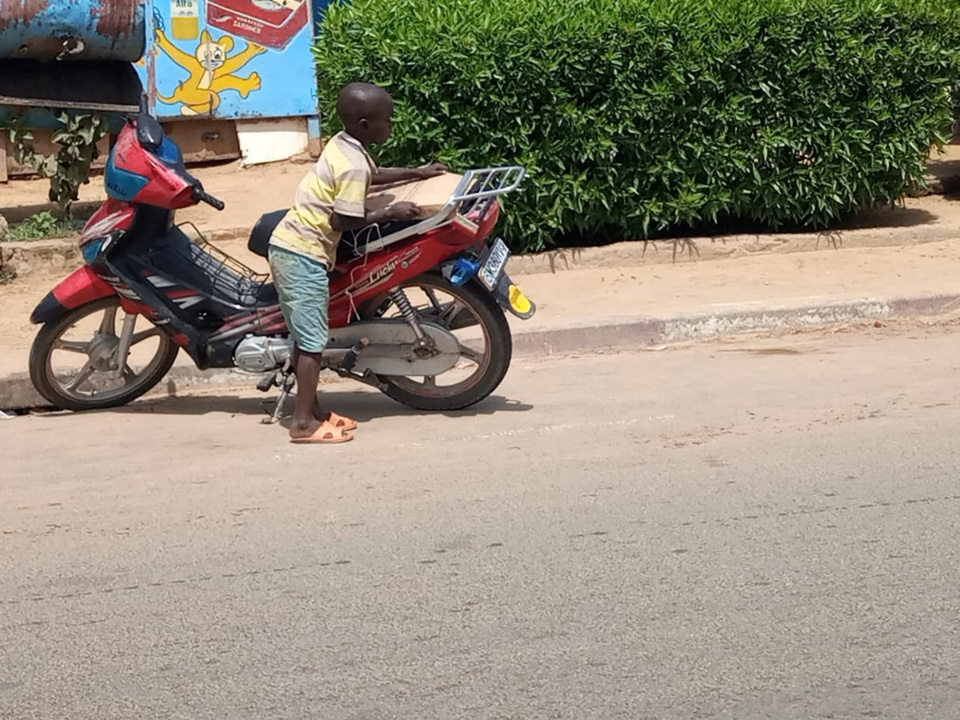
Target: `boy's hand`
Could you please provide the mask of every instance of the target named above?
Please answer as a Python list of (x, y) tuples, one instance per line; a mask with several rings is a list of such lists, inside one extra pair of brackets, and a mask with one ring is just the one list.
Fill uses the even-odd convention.
[(418, 219), (420, 215), (420, 208), (413, 202), (406, 201), (391, 205), (388, 209), (391, 219), (397, 221), (406, 221)]
[(427, 179), (440, 176), (448, 172), (448, 167), (441, 163), (431, 163), (433, 164), (417, 169), (421, 179)]

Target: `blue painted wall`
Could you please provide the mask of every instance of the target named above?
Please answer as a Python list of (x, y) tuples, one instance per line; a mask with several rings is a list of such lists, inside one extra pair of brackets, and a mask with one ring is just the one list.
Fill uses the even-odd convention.
[[(224, 119), (311, 116), (318, 114), (315, 71), (311, 51), (315, 14), (309, 0), (147, 0), (147, 54), (137, 65), (145, 86), (152, 89), (151, 96), (153, 111), (162, 119), (202, 116)], [(328, 0), (319, 0), (318, 5), (326, 6)]]

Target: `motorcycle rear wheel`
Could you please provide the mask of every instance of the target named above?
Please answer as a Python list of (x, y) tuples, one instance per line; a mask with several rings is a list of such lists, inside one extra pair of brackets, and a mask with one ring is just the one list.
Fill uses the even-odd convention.
[[(385, 386), (384, 394), (405, 405), (423, 411), (453, 411), (465, 409), (482, 401), (495, 391), (507, 373), (512, 357), (512, 337), (508, 322), (496, 300), (483, 288), (473, 282), (458, 287), (438, 274), (429, 273), (412, 278), (400, 286), (416, 310), (420, 320), (439, 324), (451, 331), (477, 327), (481, 337), (470, 338), (465, 345), (461, 339), (461, 362), (457, 367), (437, 377), (442, 378), (457, 371), (464, 371), (472, 364), (477, 368), (467, 377), (450, 385), (440, 385), (435, 377), (425, 377), (419, 380), (412, 377), (378, 376), (379, 381)], [(362, 314), (365, 321), (396, 315), (399, 309), (385, 296), (370, 303)], [(450, 299), (441, 303), (440, 294)], [(476, 349), (482, 339), (483, 350)]]
[[(114, 359), (119, 342), (117, 317), (121, 299), (115, 296), (88, 303), (69, 311), (61, 318), (48, 322), (40, 329), (31, 348), (28, 371), (35, 388), (46, 400), (59, 409), (75, 411), (97, 410), (122, 406), (140, 397), (160, 382), (174, 364), (179, 348), (167, 334), (155, 326), (134, 335), (130, 354), (121, 377), (113, 379), (110, 364)], [(65, 336), (89, 319), (94, 319), (101, 315), (90, 340), (66, 340)], [(54, 367), (54, 354), (57, 350), (86, 359), (79, 369)], [(87, 323), (87, 330), (79, 333), (89, 332), (94, 325)], [(134, 362), (134, 350), (138, 358)]]

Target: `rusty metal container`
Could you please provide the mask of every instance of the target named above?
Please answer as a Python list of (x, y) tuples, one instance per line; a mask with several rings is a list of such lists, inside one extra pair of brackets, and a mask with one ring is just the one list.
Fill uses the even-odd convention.
[(146, 41), (144, 4), (142, 0), (0, 0), (0, 60), (105, 60), (134, 62), (140, 59), (144, 53)]

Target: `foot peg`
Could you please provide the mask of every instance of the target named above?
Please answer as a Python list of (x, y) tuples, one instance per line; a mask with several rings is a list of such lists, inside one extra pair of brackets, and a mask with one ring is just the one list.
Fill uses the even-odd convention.
[(279, 373), (270, 373), (262, 377), (257, 384), (257, 389), (261, 392), (268, 392), (273, 387), (279, 385), (278, 377)]
[(368, 338), (361, 338), (354, 346), (350, 348), (342, 360), (340, 364), (341, 369), (348, 372), (352, 370), (356, 363), (358, 355), (369, 343)]

